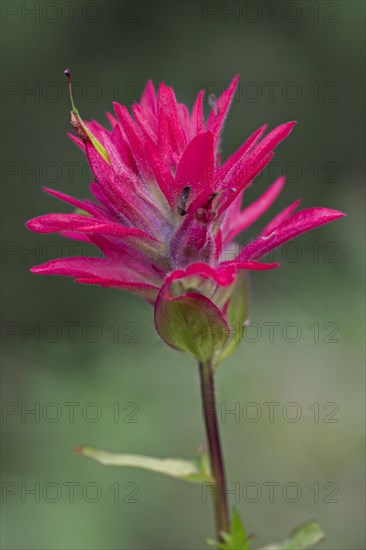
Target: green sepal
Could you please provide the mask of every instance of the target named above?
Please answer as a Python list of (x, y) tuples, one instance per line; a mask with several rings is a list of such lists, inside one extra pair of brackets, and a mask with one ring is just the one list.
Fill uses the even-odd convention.
[(230, 332), (228, 325), (219, 309), (206, 297), (197, 293), (188, 293), (180, 297), (172, 298), (158, 297), (155, 308), (155, 325), (160, 336), (166, 343), (175, 349), (190, 353), (199, 361), (203, 362), (213, 357), (216, 351), (224, 346)]
[(243, 272), (237, 276), (229, 303), (227, 313), (227, 320), (231, 330), (231, 334), (230, 338), (215, 362), (217, 364), (232, 354), (238, 347), (243, 339), (245, 324), (249, 315), (249, 299), (248, 274)]

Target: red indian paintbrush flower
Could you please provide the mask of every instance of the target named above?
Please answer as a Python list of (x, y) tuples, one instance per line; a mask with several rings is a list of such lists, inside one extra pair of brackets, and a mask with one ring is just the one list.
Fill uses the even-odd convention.
[[(96, 201), (79, 200), (50, 189), (44, 190), (77, 208), (80, 213), (50, 214), (34, 218), (27, 223), (27, 228), (40, 233), (58, 232), (67, 237), (92, 243), (102, 251), (104, 258), (77, 257), (57, 259), (32, 268), (33, 273), (72, 276), (77, 282), (126, 289), (142, 296), (155, 307), (155, 323), (160, 336), (173, 347), (187, 351), (203, 359), (223, 347), (223, 343), (213, 336), (213, 330), (206, 330), (204, 352), (197, 340), (202, 326), (219, 328), (229, 335), (236, 321), (242, 322), (242, 308), (245, 271), (269, 269), (279, 265), (256, 262), (270, 251), (302, 233), (343, 216), (342, 212), (320, 207), (296, 211), (298, 200), (275, 217), (255, 240), (244, 246), (235, 258), (229, 260), (224, 255), (237, 235), (256, 221), (272, 204), (283, 188), (284, 178), (278, 178), (258, 200), (241, 210), (243, 193), (273, 157), (275, 147), (290, 134), (295, 122), (282, 124), (265, 135), (266, 126), (259, 127), (229, 159), (222, 163), (220, 155), (220, 135), (239, 80), (236, 76), (231, 85), (216, 101), (206, 122), (203, 115), (203, 90), (199, 93), (191, 112), (182, 104), (177, 102), (173, 89), (161, 83), (157, 93), (149, 80), (140, 102), (132, 106), (133, 118), (124, 106), (114, 102), (115, 117), (109, 114), (112, 131), (95, 122), (83, 122), (73, 104), (72, 124), (77, 137), (71, 136), (85, 152), (94, 176), (90, 189)], [(189, 325), (190, 336), (182, 335), (182, 324)], [(231, 342), (225, 342), (227, 352), (236, 346)]]

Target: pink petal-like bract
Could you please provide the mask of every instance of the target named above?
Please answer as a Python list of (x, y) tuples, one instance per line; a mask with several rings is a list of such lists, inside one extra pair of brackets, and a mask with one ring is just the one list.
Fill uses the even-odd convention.
[(267, 133), (265, 125), (251, 135), (230, 159), (221, 162), (220, 142), (222, 129), (235, 94), (238, 78), (235, 77), (229, 87), (215, 102), (207, 119), (203, 115), (204, 92), (200, 92), (191, 110), (177, 100), (173, 89), (162, 83), (157, 91), (149, 80), (140, 102), (132, 107), (132, 114), (122, 105), (114, 103), (115, 116), (108, 114), (111, 131), (92, 120), (78, 128), (74, 116), (73, 126), (77, 136), (72, 138), (85, 154), (94, 177), (90, 187), (93, 200), (80, 200), (50, 189), (44, 190), (74, 207), (69, 213), (47, 214), (31, 220), (26, 224), (30, 230), (40, 233), (58, 232), (63, 236), (93, 244), (103, 253), (99, 258), (81, 257), (58, 259), (33, 268), (34, 273), (72, 276), (77, 282), (125, 289), (140, 295), (155, 307), (155, 316), (162, 316), (161, 300), (175, 300), (187, 295), (187, 303), (196, 295), (204, 296), (197, 303), (211, 301), (225, 319), (236, 278), (248, 270), (269, 269), (278, 265), (257, 262), (268, 252), (302, 233), (343, 216), (341, 212), (319, 207), (294, 212), (299, 200), (274, 217), (259, 236), (241, 249), (237, 255), (227, 262), (228, 251), (237, 235), (252, 224), (270, 208), (284, 186), (284, 178), (280, 177), (255, 202), (241, 210), (243, 192), (270, 161), (276, 147), (292, 132), (295, 122), (285, 123)]

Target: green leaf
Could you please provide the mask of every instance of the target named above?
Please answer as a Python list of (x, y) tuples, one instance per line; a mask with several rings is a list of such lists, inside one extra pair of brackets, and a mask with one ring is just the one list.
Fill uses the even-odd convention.
[(217, 363), (228, 357), (235, 351), (242, 341), (244, 333), (244, 322), (248, 319), (249, 305), (248, 274), (244, 273), (240, 273), (235, 282), (233, 292), (228, 306), (227, 319), (231, 329), (232, 333), (230, 340), (229, 340), (218, 358)]
[(219, 309), (206, 297), (197, 293), (190, 293), (174, 299), (158, 298), (155, 310), (155, 325), (160, 336), (167, 344), (176, 349), (190, 353), (201, 362), (211, 359), (216, 351), (224, 346), (228, 336), (229, 328)]
[(172, 477), (184, 480), (201, 483), (206, 482), (215, 482), (210, 474), (202, 464), (206, 464), (201, 455), (197, 461), (192, 461), (180, 459), (162, 459), (137, 455), (116, 453), (107, 451), (91, 446), (85, 445), (74, 450), (85, 457), (93, 459), (101, 464), (111, 466), (139, 468), (163, 474)]
[(230, 533), (222, 533), (223, 542), (208, 540), (208, 543), (216, 547), (220, 550), (250, 550), (249, 543), (249, 539), (247, 535), (244, 527), (240, 517), (235, 507), (234, 506), (232, 513), (231, 523), (230, 528)]
[(311, 520), (300, 525), (292, 531), (287, 539), (279, 543), (270, 544), (262, 548), (261, 550), (305, 550), (313, 547), (322, 541), (325, 537), (324, 532), (316, 521)]

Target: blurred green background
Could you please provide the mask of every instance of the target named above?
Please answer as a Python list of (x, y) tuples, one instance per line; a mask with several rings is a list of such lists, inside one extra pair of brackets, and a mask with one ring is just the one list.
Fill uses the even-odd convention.
[(165, 347), (154, 332), (151, 308), (139, 299), (118, 291), (74, 284), (70, 279), (33, 276), (29, 267), (68, 252), (63, 237), (34, 235), (24, 229), (25, 220), (44, 213), (68, 211), (68, 207), (40, 191), (43, 184), (82, 198), (89, 195), (84, 156), (67, 137), (70, 107), (62, 70), (70, 65), (74, 77), (76, 102), (84, 118), (103, 121), (113, 99), (129, 105), (138, 98), (148, 78), (174, 86), (179, 99), (190, 105), (201, 86), (217, 94), (239, 73), (242, 81), (224, 131), (223, 156), (233, 153), (249, 134), (265, 122), (272, 126), (295, 118), (299, 123), (290, 138), (280, 146), (271, 167), (247, 193), (254, 200), (279, 173), (286, 171), (289, 183), (269, 214), (242, 238), (250, 240), (274, 213), (301, 196), (304, 207), (322, 205), (345, 211), (349, 217), (295, 240), (297, 245), (274, 253), (283, 266), (274, 272), (256, 273), (252, 278), (251, 328), (239, 351), (220, 367), (217, 380), (222, 434), (232, 503), (237, 505), (249, 532), (257, 534), (257, 545), (282, 539), (293, 526), (315, 516), (328, 534), (322, 549), (364, 549), (364, 505), (363, 250), (363, 207), (364, 179), (362, 171), (364, 107), (364, 2), (348, 0), (344, 2), (104, 2), (2, 2), (2, 192), (3, 196), (2, 433), (2, 548), (7, 549), (204, 549), (206, 537), (214, 535), (210, 502), (205, 502), (200, 487), (139, 471), (108, 469), (74, 455), (72, 448), (86, 442), (109, 449), (165, 457), (194, 457), (204, 440), (196, 365), (192, 360)]

